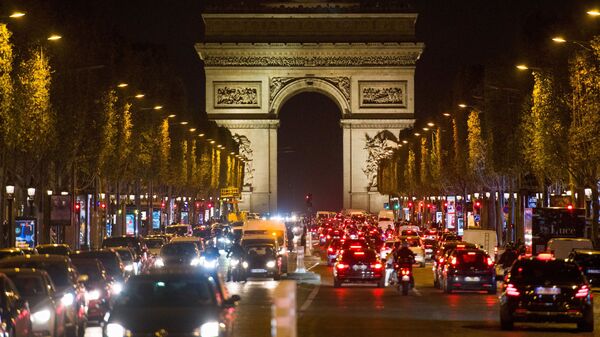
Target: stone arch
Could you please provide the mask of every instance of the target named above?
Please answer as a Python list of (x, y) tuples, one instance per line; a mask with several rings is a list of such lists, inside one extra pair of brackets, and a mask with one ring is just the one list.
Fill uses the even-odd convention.
[(298, 94), (304, 92), (318, 92), (328, 97), (334, 101), (340, 110), (343, 116), (350, 113), (350, 102), (349, 91), (346, 94), (330, 81), (330, 80), (319, 78), (298, 78), (284, 85), (275, 95), (273, 99), (269, 110), (273, 113), (278, 116), (281, 109), (288, 100)]

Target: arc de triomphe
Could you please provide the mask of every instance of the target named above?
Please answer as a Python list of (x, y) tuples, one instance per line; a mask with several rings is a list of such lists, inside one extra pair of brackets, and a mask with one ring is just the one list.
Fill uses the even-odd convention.
[(389, 197), (377, 192), (377, 160), (399, 145), (399, 131), (414, 124), (414, 77), (415, 65), (423, 49), (423, 44), (415, 42), (414, 28), (417, 14), (404, 7), (392, 12), (380, 13), (355, 1), (345, 1), (332, 10), (332, 5), (313, 0), (304, 2), (282, 2), (264, 1), (263, 5), (247, 8), (215, 6), (202, 13), (205, 24), (205, 42), (196, 45), (196, 49), (204, 64), (206, 79), (206, 109), (209, 118), (230, 129), (241, 143), (241, 151), (248, 159), (240, 208), (261, 213), (277, 211), (277, 141), (278, 115), (284, 103), (296, 94), (309, 91), (322, 93), (332, 99), (343, 113), (340, 124), (343, 129), (343, 208), (364, 209), (373, 212), (380, 210)]

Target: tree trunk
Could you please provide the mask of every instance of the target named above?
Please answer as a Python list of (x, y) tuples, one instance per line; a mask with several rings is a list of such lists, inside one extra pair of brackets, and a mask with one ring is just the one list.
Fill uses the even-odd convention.
[(591, 188), (592, 192), (592, 234), (593, 242), (597, 248), (599, 243), (598, 240), (598, 234), (599, 229), (598, 227), (599, 223), (598, 222), (598, 218), (600, 207), (599, 200), (598, 202), (599, 194), (598, 187), (597, 183)]

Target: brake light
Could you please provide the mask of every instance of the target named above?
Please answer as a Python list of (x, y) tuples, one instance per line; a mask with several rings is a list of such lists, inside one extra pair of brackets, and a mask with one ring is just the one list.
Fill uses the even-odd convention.
[(454, 266), (456, 266), (457, 265), (457, 261), (456, 257), (452, 257), (451, 261), (450, 263)]
[(331, 239), (331, 235), (327, 235), (327, 239)]
[(476, 253), (474, 252), (468, 252), (468, 255), (476, 255)]
[(547, 261), (554, 260), (554, 256), (552, 254), (548, 253), (541, 253), (536, 257), (538, 260)]
[(439, 263), (443, 263), (444, 262), (444, 258), (440, 258), (439, 261)]
[(372, 264), (371, 267), (371, 268), (376, 269), (382, 269), (383, 265), (380, 263), (374, 263), (376, 264)]
[(328, 252), (334, 252), (334, 249), (331, 247), (329, 247), (328, 250)]
[(575, 296), (577, 298), (584, 298), (588, 296), (589, 294), (589, 288), (585, 285), (583, 285), (577, 292)]
[(350, 249), (362, 249), (362, 246), (358, 245), (352, 245), (351, 244)]
[(403, 268), (401, 271), (401, 273), (403, 276), (410, 275), (410, 269), (407, 268)]
[(461, 249), (466, 247), (467, 246), (460, 244), (462, 245), (457, 245), (456, 248), (459, 249), (460, 248)]
[(515, 297), (520, 296), (520, 292), (517, 290), (513, 284), (508, 284), (505, 292), (507, 296), (511, 296)]
[(487, 259), (487, 263), (489, 267), (492, 267), (494, 265), (494, 261), (490, 258), (492, 257), (488, 257)]
[(337, 263), (336, 266), (337, 269), (340, 270), (345, 269), (349, 267), (350, 266), (343, 263)]
[(364, 252), (360, 251), (358, 252), (354, 252), (354, 255), (357, 256), (364, 256), (365, 254)]

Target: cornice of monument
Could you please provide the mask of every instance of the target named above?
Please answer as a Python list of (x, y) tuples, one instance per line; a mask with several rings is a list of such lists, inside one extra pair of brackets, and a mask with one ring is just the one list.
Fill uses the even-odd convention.
[(346, 118), (340, 120), (340, 124), (342, 128), (347, 129), (353, 128), (368, 129), (403, 129), (412, 127), (414, 125), (415, 119), (358, 119)]
[[(279, 119), (217, 119), (212, 119), (220, 126), (224, 126), (230, 129), (277, 129), (279, 125)], [(209, 114), (209, 118), (211, 117)]]
[(196, 49), (206, 67), (264, 66), (275, 67), (307, 67), (358, 66), (414, 66), (423, 51), (424, 44), (420, 43), (200, 43), (196, 45)]

